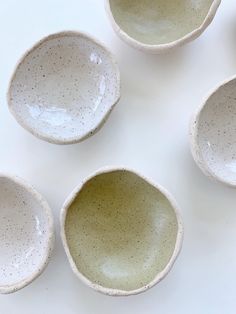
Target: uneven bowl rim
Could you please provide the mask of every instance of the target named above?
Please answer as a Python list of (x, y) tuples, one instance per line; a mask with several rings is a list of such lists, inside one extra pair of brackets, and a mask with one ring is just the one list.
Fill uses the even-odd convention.
[(234, 183), (223, 178), (216, 174), (207, 164), (204, 160), (201, 149), (200, 148), (198, 139), (199, 129), (199, 120), (203, 110), (207, 105), (208, 102), (211, 97), (215, 94), (223, 87), (231, 82), (236, 80), (236, 75), (234, 75), (229, 78), (225, 79), (209, 92), (207, 96), (204, 99), (204, 100), (193, 114), (190, 120), (189, 129), (189, 140), (191, 153), (195, 162), (203, 173), (207, 176), (226, 185), (230, 187), (236, 187), (236, 182)]
[[(172, 268), (182, 248), (184, 228), (178, 205), (175, 200), (167, 190), (146, 177), (140, 174), (136, 171), (130, 168), (126, 167), (119, 166), (117, 167), (104, 167), (98, 170), (92, 174), (88, 176), (78, 185), (75, 188), (69, 195), (66, 199), (62, 207), (61, 212), (60, 220), (61, 226), (61, 237), (63, 246), (70, 265), (75, 275), (85, 284), (96, 291), (110, 296), (127, 296), (134, 295), (142, 293), (151, 288), (161, 281), (169, 272)], [(108, 288), (94, 283), (81, 273), (77, 267), (73, 259), (68, 246), (65, 231), (65, 223), (68, 210), (71, 204), (87, 182), (99, 175), (108, 173), (116, 171), (124, 171), (132, 173), (144, 180), (163, 194), (170, 203), (176, 216), (178, 227), (176, 239), (175, 248), (171, 257), (165, 268), (159, 273), (156, 276), (150, 283), (140, 288), (133, 290), (128, 291), (117, 289)]]
[(169, 42), (165, 44), (146, 44), (139, 41), (135, 39), (126, 33), (117, 23), (113, 15), (110, 4), (110, 0), (105, 0), (105, 9), (110, 20), (112, 26), (114, 30), (122, 40), (129, 44), (135, 48), (142, 51), (146, 51), (155, 54), (163, 53), (169, 50), (183, 45), (199, 37), (210, 24), (214, 18), (216, 14), (218, 8), (222, 0), (213, 0), (210, 8), (204, 20), (200, 26), (182, 37), (176, 40)]
[(54, 246), (55, 237), (54, 230), (54, 221), (52, 211), (47, 202), (37, 190), (33, 187), (26, 181), (18, 176), (3, 172), (0, 172), (0, 178), (4, 178), (9, 180), (14, 183), (15, 183), (23, 188), (33, 196), (37, 201), (40, 205), (44, 211), (45, 215), (47, 216), (48, 224), (49, 229), (48, 234), (47, 246), (45, 250), (45, 255), (42, 260), (39, 267), (31, 275), (24, 279), (14, 284), (0, 286), (0, 294), (8, 294), (13, 293), (27, 286), (31, 283), (37, 278), (41, 275), (47, 266), (51, 256)]
[[(96, 133), (104, 124), (117, 103), (119, 102), (121, 95), (121, 85), (120, 72), (118, 64), (114, 55), (104, 44), (92, 36), (85, 32), (81, 32), (74, 30), (65, 30), (59, 32), (53, 33), (45, 36), (28, 49), (23, 54), (18, 61), (15, 66), (8, 85), (7, 96), (7, 101), (9, 110), (16, 120), (22, 127), (33, 135), (40, 139), (48, 142), (53, 144), (64, 145), (73, 144), (81, 142), (85, 140)], [(82, 136), (75, 136), (71, 138), (67, 139), (61, 138), (63, 139), (56, 138), (52, 135), (45, 135), (41, 134), (38, 130), (31, 127), (27, 124), (16, 114), (10, 95), (12, 83), (15, 78), (18, 68), (31, 53), (36, 49), (46, 42), (53, 39), (64, 37), (69, 37), (74, 36), (81, 37), (89, 41), (103, 49), (106, 53), (112, 64), (114, 69), (114, 73), (116, 77), (116, 82), (117, 96), (113, 103), (111, 103), (108, 109), (104, 111), (103, 115), (99, 121)]]

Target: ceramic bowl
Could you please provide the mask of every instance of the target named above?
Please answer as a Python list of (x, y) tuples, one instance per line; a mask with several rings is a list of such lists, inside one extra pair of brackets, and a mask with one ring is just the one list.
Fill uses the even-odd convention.
[(210, 94), (194, 115), (190, 127), (190, 139), (192, 155), (197, 164), (206, 175), (231, 186), (236, 186), (236, 102), (236, 77), (224, 82), (213, 91)]
[(182, 242), (183, 228), (176, 204), (167, 191), (131, 170), (123, 168), (115, 168), (111, 169), (103, 169), (88, 178), (78, 187), (72, 193), (66, 201), (62, 209), (61, 220), (61, 236), (64, 247), (71, 266), (77, 277), (90, 287), (107, 295), (120, 296), (126, 296), (141, 293), (155, 285), (167, 275), (179, 253)]
[(10, 110), (20, 124), (34, 135), (49, 142), (59, 144), (70, 144), (82, 141), (98, 131), (119, 99), (120, 95), (120, 76), (117, 64), (110, 52), (101, 44), (89, 36), (78, 32), (67, 31), (51, 35), (41, 40), (21, 58), (11, 79), (8, 94), (8, 102)]
[(112, 25), (115, 31), (122, 39), (135, 48), (152, 53), (158, 53), (165, 52), (175, 47), (180, 46), (197, 38), (207, 27), (213, 19), (220, 4), (221, 0), (199, 0), (201, 1), (181, 0), (176, 1), (170, 0), (143, 0), (139, 1), (127, 0), (105, 0), (106, 5), (106, 9)]
[(19, 178), (3, 174), (0, 174), (0, 293), (5, 294), (14, 292), (28, 285), (43, 272), (48, 262), (53, 246), (54, 237), (53, 226), (53, 220), (51, 211), (48, 205), (42, 197), (30, 186)]

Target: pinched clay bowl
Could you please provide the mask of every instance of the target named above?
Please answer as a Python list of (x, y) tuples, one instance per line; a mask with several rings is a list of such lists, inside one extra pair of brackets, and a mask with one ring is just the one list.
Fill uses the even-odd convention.
[(180, 46), (197, 38), (207, 27), (213, 19), (220, 4), (221, 0), (200, 0), (196, 1), (186, 0), (136, 0), (105, 0), (106, 5), (106, 9), (112, 25), (115, 31), (122, 39), (135, 48), (152, 53), (158, 53), (165, 52), (175, 47)]
[(103, 169), (88, 178), (78, 187), (72, 193), (66, 201), (62, 209), (61, 220), (61, 234), (64, 247), (71, 266), (75, 274), (88, 286), (107, 295), (126, 296), (143, 292), (156, 284), (165, 277), (172, 267), (181, 249), (183, 230), (183, 226), (175, 202), (167, 191), (134, 172), (123, 168), (114, 169)]
[(195, 114), (191, 122), (190, 135), (191, 148), (194, 159), (199, 167), (206, 175), (211, 177), (228, 185), (236, 187), (236, 78), (234, 77), (217, 87), (208, 97)]
[(14, 292), (28, 285), (43, 272), (49, 260), (53, 245), (54, 238), (52, 213), (48, 205), (42, 197), (30, 186), (19, 178), (6, 175), (0, 173), (0, 293), (6, 294)]
[(103, 124), (120, 97), (120, 78), (118, 66), (110, 52), (101, 44), (94, 39), (82, 33), (67, 31), (48, 36), (39, 42), (22, 57), (17, 66), (10, 83), (8, 94), (9, 107), (18, 122), (25, 128), (36, 136), (49, 142), (59, 144), (69, 144), (79, 142), (94, 134)]

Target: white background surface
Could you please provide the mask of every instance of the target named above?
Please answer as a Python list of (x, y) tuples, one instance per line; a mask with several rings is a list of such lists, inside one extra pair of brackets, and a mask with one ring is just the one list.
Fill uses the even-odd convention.
[[(38, 1), (20, 0), (2, 0), (0, 8), (0, 139), (0, 170), (14, 173), (28, 180), (45, 196), (54, 212), (57, 241), (51, 262), (43, 275), (32, 284), (14, 295), (0, 296), (0, 314), (112, 314), (191, 314), (235, 314), (236, 310), (236, 191), (213, 182), (204, 177), (191, 158), (188, 145), (188, 125), (191, 114), (210, 90), (223, 80), (236, 73), (236, 0), (223, 0), (214, 21), (202, 36), (192, 43), (163, 56), (153, 56), (139, 52), (123, 43), (114, 33), (105, 14), (103, 0), (45, 0)], [(101, 295), (84, 286), (73, 274), (66, 259), (59, 236), (59, 214), (61, 206), (68, 194), (83, 178), (102, 166), (121, 164), (135, 168), (165, 186), (174, 195), (180, 206), (185, 224), (185, 238), (182, 252), (173, 269), (166, 279), (148, 292), (134, 297), (122, 298), (114, 298)], [(73, 29), (88, 32), (104, 42), (115, 53), (120, 66), (122, 82), (122, 98), (102, 130), (95, 136), (80, 144), (61, 147), (38, 140), (19, 126), (8, 111), (5, 96), (9, 79), (15, 64), (23, 52), (42, 37), (50, 33), (67, 29)]]

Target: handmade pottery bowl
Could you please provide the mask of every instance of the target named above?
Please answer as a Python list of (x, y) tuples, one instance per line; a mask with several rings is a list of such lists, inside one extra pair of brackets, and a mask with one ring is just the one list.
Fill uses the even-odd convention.
[(77, 277), (90, 287), (107, 295), (120, 296), (126, 296), (141, 293), (155, 285), (167, 275), (180, 251), (182, 242), (183, 226), (174, 200), (165, 190), (136, 173), (130, 170), (122, 168), (117, 169), (104, 169), (97, 172), (92, 176), (88, 178), (78, 187), (72, 193), (66, 201), (62, 209), (61, 220), (61, 234), (64, 247), (71, 266)]
[(206, 175), (231, 186), (236, 186), (236, 120), (236, 77), (226, 81), (215, 89), (207, 98), (205, 102), (201, 106), (194, 115), (190, 127), (190, 137), (191, 149), (194, 159), (200, 168)]
[(14, 292), (28, 285), (43, 272), (48, 262), (53, 246), (54, 237), (53, 226), (53, 220), (51, 211), (48, 205), (42, 197), (30, 186), (19, 178), (6, 175), (0, 173), (0, 293), (5, 294)]
[(68, 144), (80, 142), (98, 131), (119, 99), (120, 95), (120, 76), (117, 64), (110, 52), (101, 44), (89, 36), (78, 32), (67, 31), (51, 35), (43, 39), (25, 54), (19, 62), (11, 80), (8, 93), (8, 102), (10, 110), (20, 124), (26, 129), (36, 136), (49, 142), (59, 144)]
[(198, 1), (184, 0), (144, 0), (140, 1), (126, 0), (105, 0), (106, 5), (106, 9), (112, 25), (115, 31), (122, 39), (135, 48), (152, 53), (158, 53), (165, 52), (175, 47), (180, 46), (197, 38), (207, 27), (213, 19), (220, 4), (221, 0), (202, 0)]

